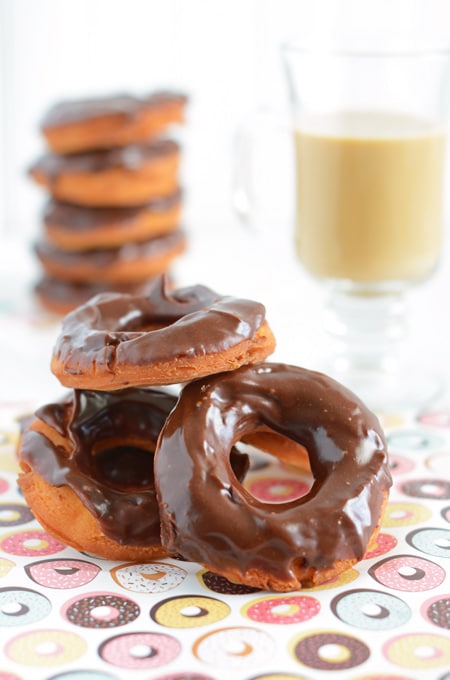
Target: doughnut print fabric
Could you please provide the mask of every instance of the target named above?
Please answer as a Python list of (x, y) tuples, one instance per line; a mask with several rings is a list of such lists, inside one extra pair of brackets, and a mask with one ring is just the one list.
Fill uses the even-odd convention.
[[(344, 677), (349, 680), (408, 680), (449, 679), (450, 588), (447, 575), (450, 568), (450, 411), (421, 412), (419, 418), (411, 414), (389, 414), (383, 419), (392, 452), (390, 465), (394, 482), (380, 534), (363, 561), (334, 580), (320, 586), (286, 594), (267, 592), (235, 584), (221, 576), (182, 559), (166, 558), (147, 563), (110, 562), (67, 548), (47, 534), (32, 516), (17, 488), (14, 454), (18, 431), (15, 416), (0, 426), (0, 680), (110, 680), (243, 680), (327, 680)], [(269, 502), (283, 502), (305, 489), (305, 475), (271, 460), (262, 465), (256, 458), (246, 482), (248, 490)]]

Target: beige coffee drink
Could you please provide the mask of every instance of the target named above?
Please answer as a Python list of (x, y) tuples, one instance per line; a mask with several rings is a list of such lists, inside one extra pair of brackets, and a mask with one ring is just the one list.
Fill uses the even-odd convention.
[(297, 218), (296, 241), (298, 255), (306, 269), (315, 276), (326, 278), (349, 279), (356, 282), (411, 281), (423, 279), (434, 270), (440, 253), (443, 233), (443, 200), (444, 132), (425, 121), (409, 117), (371, 113), (343, 114), (310, 120), (296, 131), (297, 189)]

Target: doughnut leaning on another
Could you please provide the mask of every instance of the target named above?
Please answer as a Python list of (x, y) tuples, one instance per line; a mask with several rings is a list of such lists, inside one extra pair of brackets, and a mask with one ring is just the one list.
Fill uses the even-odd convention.
[(263, 361), (275, 349), (275, 338), (266, 320), (264, 305), (251, 300), (219, 295), (205, 286), (192, 286), (168, 292), (165, 277), (159, 277), (146, 297), (117, 294), (100, 294), (69, 314), (63, 319), (61, 332), (56, 340), (51, 361), (51, 369), (60, 382), (67, 387), (83, 389), (114, 390), (129, 386), (151, 386), (181, 383), (206, 375), (235, 369), (241, 365)]
[[(371, 541), (376, 539), (392, 482), (387, 461), (386, 441), (378, 420), (353, 393), (325, 375), (285, 364), (266, 363), (193, 381), (184, 387), (160, 434), (154, 465), (155, 482), (160, 510), (163, 546), (170, 552), (177, 552), (234, 582), (257, 588), (287, 591), (318, 585), (338, 575), (363, 558)], [(277, 505), (259, 501), (237, 480), (230, 467), (229, 452), (236, 442), (266, 429), (299, 444), (307, 450), (314, 482), (309, 492), (299, 499)], [(291, 455), (283, 448), (282, 459), (295, 465), (297, 450), (294, 445)], [(175, 486), (173, 479), (183, 480), (183, 484)]]

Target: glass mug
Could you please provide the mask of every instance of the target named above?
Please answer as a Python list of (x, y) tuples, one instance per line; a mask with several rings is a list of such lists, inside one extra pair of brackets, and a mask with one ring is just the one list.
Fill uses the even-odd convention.
[(361, 51), (309, 48), (290, 43), (282, 46), (281, 53), (288, 86), (295, 151), (295, 246), (298, 259), (303, 268), (325, 287), (324, 326), (331, 340), (329, 357), (322, 368), (357, 392), (374, 408), (383, 409), (424, 403), (437, 389), (435, 377), (428, 371), (420, 375), (416, 360), (413, 373), (405, 361), (408, 342), (405, 294), (411, 286), (427, 279), (437, 268), (443, 245), (445, 164), (450, 70), (449, 52), (443, 50)]

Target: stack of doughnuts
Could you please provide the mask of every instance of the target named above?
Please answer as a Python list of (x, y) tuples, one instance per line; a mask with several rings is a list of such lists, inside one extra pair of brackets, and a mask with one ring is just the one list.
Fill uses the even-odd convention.
[[(261, 303), (218, 294), (202, 285), (169, 291), (163, 278), (157, 280), (144, 297), (113, 293), (99, 294), (66, 316), (52, 355), (51, 370), (70, 392), (58, 402), (41, 407), (23, 429), (18, 450), (20, 467), (19, 484), (33, 513), (49, 533), (76, 549), (113, 560), (144, 561), (177, 554), (234, 582), (251, 587), (287, 591), (317, 585), (336, 576), (364, 557), (370, 543), (376, 539), (391, 483), (384, 435), (378, 420), (353, 393), (325, 375), (296, 366), (265, 361), (275, 348), (275, 340)], [(244, 487), (249, 456), (239, 451), (241, 443), (258, 447), (290, 465), (310, 469), (314, 482), (309, 492), (301, 499), (273, 505), (258, 500)]]
[(174, 126), (184, 123), (186, 97), (180, 93), (160, 91), (146, 97), (126, 96), (111, 96), (62, 102), (52, 107), (42, 121), (41, 132), (48, 149), (30, 168), (29, 175), (50, 195), (42, 217), (43, 231), (33, 248), (44, 273), (35, 286), (36, 295), (45, 308), (58, 314), (66, 314), (98, 293), (112, 291), (134, 294), (144, 294), (151, 279), (170, 270), (170, 264), (186, 249), (186, 238), (180, 226), (182, 203), (179, 173), (181, 154), (179, 143), (168, 137)]

